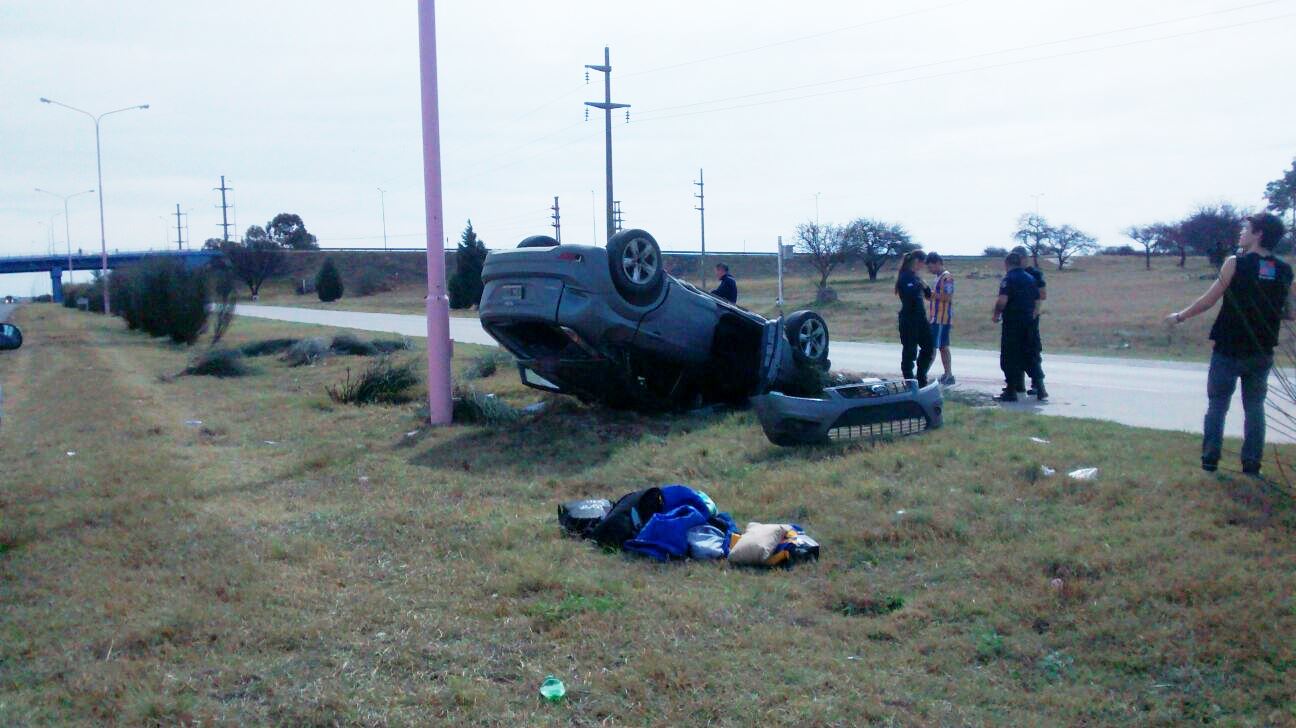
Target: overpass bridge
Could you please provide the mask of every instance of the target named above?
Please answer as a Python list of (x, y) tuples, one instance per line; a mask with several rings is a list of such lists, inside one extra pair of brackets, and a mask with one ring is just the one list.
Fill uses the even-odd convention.
[[(53, 300), (58, 303), (63, 301), (62, 274), (71, 264), (71, 270), (100, 270), (102, 263), (101, 254), (76, 254), (72, 255), (47, 255), (0, 257), (0, 274), (41, 272), (48, 271), (51, 278)], [(163, 258), (179, 260), (188, 267), (200, 267), (221, 256), (220, 251), (202, 250), (187, 251), (127, 251), (110, 254), (107, 258), (108, 268), (116, 268), (146, 260)]]

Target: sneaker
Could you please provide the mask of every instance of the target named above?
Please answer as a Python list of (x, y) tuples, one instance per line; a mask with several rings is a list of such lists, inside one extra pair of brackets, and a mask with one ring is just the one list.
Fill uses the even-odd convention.
[(1000, 394), (994, 397), (994, 400), (1000, 402), (1018, 402), (1018, 397), (1016, 391), (1005, 388)]
[(1212, 461), (1203, 459), (1201, 464), (1202, 470), (1208, 473), (1212, 473), (1217, 472), (1218, 466), (1217, 461)]
[(1048, 394), (1043, 384), (1039, 384), (1034, 388), (1033, 392), (1039, 402), (1044, 402), (1048, 400)]
[(939, 383), (943, 386), (953, 386), (956, 382), (956, 378), (951, 374), (947, 373), (940, 376)]

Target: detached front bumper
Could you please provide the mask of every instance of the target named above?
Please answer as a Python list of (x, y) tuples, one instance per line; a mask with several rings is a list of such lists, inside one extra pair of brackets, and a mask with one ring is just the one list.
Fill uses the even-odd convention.
[(825, 389), (821, 398), (794, 397), (775, 392), (750, 398), (769, 441), (781, 446), (820, 444), (857, 440), (873, 440), (916, 433), (939, 427), (942, 423), (943, 397), (938, 383), (920, 389), (915, 380), (869, 380), (864, 382)]

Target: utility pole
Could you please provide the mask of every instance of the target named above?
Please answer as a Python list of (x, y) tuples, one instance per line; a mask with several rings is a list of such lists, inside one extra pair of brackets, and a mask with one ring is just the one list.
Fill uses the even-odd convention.
[(226, 199), (226, 192), (232, 191), (232, 188), (227, 187), (224, 175), (221, 175), (221, 183), (220, 187), (214, 189), (221, 192), (221, 203), (220, 208), (222, 211), (222, 221), (221, 226), (223, 230), (222, 236), (223, 242), (229, 242), (229, 229), (230, 225), (228, 217), (228, 211), (230, 207)]
[(584, 102), (588, 106), (605, 110), (606, 179), (606, 219), (607, 233), (609, 240), (614, 233), (612, 140), (611, 129), (611, 110), (621, 108), (629, 108), (629, 104), (612, 103), (611, 98), (611, 92), (610, 81), (612, 68), (610, 64), (610, 50), (605, 45), (604, 60), (603, 65), (585, 65), (587, 69), (603, 72), (605, 76), (605, 98), (603, 102)]
[(380, 187), (376, 189), (380, 192), (380, 202), (382, 214), (382, 225), (384, 249), (386, 251), (388, 247), (388, 240), (385, 216), (385, 190)]
[(701, 249), (700, 272), (701, 285), (705, 288), (707, 284), (706, 253), (705, 242), (705, 215), (704, 192), (704, 180), (703, 171), (700, 167), (699, 172), (699, 180), (693, 183), (699, 187), (699, 192), (694, 195), (698, 202), (698, 206), (694, 208), (700, 213), (701, 230), (700, 231)]
[(176, 205), (176, 211), (174, 214), (176, 221), (177, 240), (176, 241), (178, 250), (183, 250), (182, 229), (181, 217), (182, 215), (179, 202)]
[(555, 240), (561, 244), (561, 231), (560, 218), (559, 197), (555, 195), (553, 206), (551, 207), (552, 213), (551, 217), (552, 221), (552, 226), (555, 231)]
[(615, 232), (620, 232), (623, 228), (623, 219), (620, 204), (621, 206), (621, 201), (614, 201), (613, 205), (614, 225)]

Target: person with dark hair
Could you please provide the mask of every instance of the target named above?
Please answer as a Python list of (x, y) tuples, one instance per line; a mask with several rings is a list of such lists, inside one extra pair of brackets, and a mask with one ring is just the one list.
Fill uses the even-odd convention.
[(1241, 461), (1244, 474), (1259, 475), (1263, 454), (1266, 425), (1265, 402), (1274, 349), (1277, 344), (1282, 321), (1295, 318), (1290, 300), (1293, 277), (1292, 267), (1272, 254), (1285, 232), (1280, 218), (1268, 213), (1261, 213), (1245, 218), (1238, 239), (1239, 253), (1225, 261), (1216, 280), (1206, 292), (1187, 308), (1170, 314), (1166, 319), (1167, 325), (1173, 326), (1207, 311), (1222, 299), (1223, 303), (1210, 332), (1214, 345), (1207, 381), (1208, 405), (1204, 421), (1201, 468), (1208, 472), (1216, 472), (1221, 455), (1224, 423), (1237, 382), (1241, 379), (1244, 428)]
[(723, 263), (719, 263), (715, 265), (715, 270), (719, 283), (718, 287), (711, 292), (712, 295), (732, 303), (736, 304), (738, 296), (738, 292), (736, 280), (730, 273), (728, 264)]
[(992, 320), (996, 323), (1001, 323), (1001, 368), (1005, 377), (1005, 388), (996, 399), (1002, 402), (1014, 402), (1018, 400), (1018, 392), (1024, 390), (1024, 380), (1027, 370), (1031, 368), (1034, 354), (1032, 327), (1032, 320), (1038, 315), (1039, 291), (1034, 279), (1023, 267), (1023, 257), (1014, 251), (1005, 257), (1005, 275), (1001, 282), (999, 293), (992, 314)]
[(902, 300), (898, 318), (898, 326), (902, 346), (901, 369), (904, 379), (916, 379), (920, 387), (928, 385), (928, 375), (934, 356), (932, 332), (926, 313), (925, 299), (932, 294), (917, 273), (918, 268), (927, 258), (921, 250), (907, 252), (903, 257), (895, 284), (895, 294)]
[(952, 273), (945, 269), (942, 256), (933, 252), (927, 254), (925, 262), (929, 273), (936, 276), (929, 302), (929, 317), (934, 346), (939, 352), (944, 373), (938, 381), (946, 387), (955, 384), (955, 378), (952, 372), (952, 357), (950, 347), (950, 336), (953, 314), (954, 278)]
[(1031, 387), (1025, 392), (1036, 396), (1039, 401), (1046, 401), (1048, 396), (1047, 392), (1044, 388), (1044, 374), (1042, 368), (1042, 340), (1040, 332), (1040, 313), (1042, 313), (1043, 304), (1047, 299), (1047, 289), (1044, 275), (1041, 270), (1027, 262), (1029, 254), (1025, 246), (1018, 246), (1011, 251), (1017, 253), (1022, 257), (1023, 268), (1035, 281), (1039, 295), (1039, 303), (1036, 313), (1031, 322), (1031, 336), (1032, 355), (1030, 356), (1026, 373), (1030, 377)]

